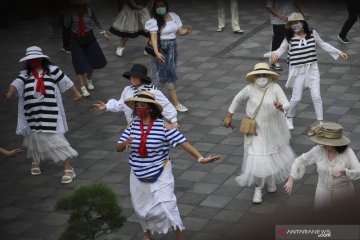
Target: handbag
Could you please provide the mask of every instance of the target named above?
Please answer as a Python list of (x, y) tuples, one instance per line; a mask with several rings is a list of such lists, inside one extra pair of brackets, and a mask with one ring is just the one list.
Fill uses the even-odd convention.
[[(151, 41), (151, 36), (150, 39), (147, 43), (145, 47), (145, 52), (152, 56), (156, 57), (156, 55), (153, 47)], [(158, 30), (158, 39), (157, 37), (158, 50), (159, 52), (163, 52), (161, 48), (160, 39), (160, 33)]]
[(262, 104), (265, 94), (267, 90), (267, 88), (266, 88), (263, 94), (261, 101), (256, 110), (254, 114), (253, 118), (246, 117), (241, 120), (240, 125), (240, 132), (245, 134), (248, 135), (257, 135), (256, 130), (256, 123), (255, 118)]

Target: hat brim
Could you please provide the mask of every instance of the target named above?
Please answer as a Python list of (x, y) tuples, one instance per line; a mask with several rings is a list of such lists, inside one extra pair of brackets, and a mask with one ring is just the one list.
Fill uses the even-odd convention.
[(159, 110), (161, 114), (163, 110), (163, 109), (160, 103), (157, 102), (157, 101), (145, 98), (137, 97), (132, 97), (134, 98), (130, 98), (126, 100), (125, 99), (125, 104), (130, 108), (134, 110), (135, 108), (135, 103), (137, 102), (150, 103), (154, 104)]
[(26, 56), (20, 59), (19, 62), (23, 62), (31, 59), (44, 58), (51, 59), (46, 55), (43, 54), (39, 55), (32, 55)]
[(340, 146), (349, 145), (351, 142), (352, 141), (348, 138), (344, 136), (338, 139), (332, 139), (319, 137), (315, 135), (314, 136), (310, 136), (310, 139), (314, 142), (324, 145), (333, 146)]
[(124, 73), (123, 76), (124, 77), (128, 79), (130, 79), (131, 76), (135, 77), (139, 77), (141, 79), (146, 83), (150, 84), (152, 82), (151, 77), (150, 79), (147, 75), (132, 71), (128, 71)]
[(271, 79), (273, 80), (277, 80), (279, 77), (280, 76), (276, 73), (272, 71), (268, 70), (256, 70), (254, 71), (253, 71), (247, 74), (246, 79), (246, 80), (251, 82), (255, 80), (255, 75), (260, 74), (266, 74), (270, 75)]

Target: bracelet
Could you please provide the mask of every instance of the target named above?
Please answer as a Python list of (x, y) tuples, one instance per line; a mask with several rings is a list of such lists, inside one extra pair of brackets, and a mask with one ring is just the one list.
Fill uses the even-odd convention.
[(197, 158), (197, 162), (200, 163), (202, 163), (202, 161), (204, 157), (203, 156), (199, 156), (201, 157)]

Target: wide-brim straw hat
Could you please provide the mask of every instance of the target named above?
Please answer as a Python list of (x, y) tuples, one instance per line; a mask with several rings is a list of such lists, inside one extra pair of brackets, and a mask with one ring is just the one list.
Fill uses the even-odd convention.
[(296, 12), (291, 13), (289, 16), (288, 15), (286, 26), (289, 27), (291, 26), (292, 22), (299, 21), (305, 21), (305, 20), (304, 16), (300, 13)]
[(275, 72), (270, 70), (270, 68), (268, 64), (266, 63), (258, 63), (254, 65), (254, 70), (250, 72), (246, 75), (246, 80), (249, 81), (254, 81), (255, 75), (260, 74), (267, 74), (272, 78), (270, 79), (274, 80), (278, 79), (279, 75)]
[(73, 4), (86, 4), (91, 2), (91, 0), (70, 0), (70, 3)]
[(144, 65), (140, 64), (134, 64), (131, 69), (130, 71), (126, 71), (123, 75), (124, 78), (130, 79), (131, 76), (136, 77), (138, 77), (143, 80), (144, 83), (150, 84), (151, 82), (151, 78), (147, 76), (147, 69)]
[(41, 48), (36, 46), (32, 46), (27, 48), (26, 51), (25, 57), (21, 58), (19, 61), (19, 62), (23, 62), (32, 59), (41, 58), (45, 58), (49, 59), (50, 58), (46, 55), (44, 55)]
[(334, 146), (342, 146), (347, 145), (351, 143), (351, 140), (342, 134), (343, 127), (340, 124), (332, 122), (322, 123), (320, 122), (319, 124), (311, 128), (308, 134), (311, 140), (315, 142), (323, 145)]
[(163, 111), (162, 105), (158, 102), (155, 99), (155, 97), (151, 92), (147, 91), (140, 91), (138, 95), (132, 98), (125, 100), (125, 104), (130, 108), (134, 110), (135, 108), (135, 104), (136, 102), (151, 103), (153, 104), (159, 109), (160, 113)]

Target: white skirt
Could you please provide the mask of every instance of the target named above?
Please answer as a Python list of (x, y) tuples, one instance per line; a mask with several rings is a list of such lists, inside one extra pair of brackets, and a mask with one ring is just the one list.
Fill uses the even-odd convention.
[(292, 164), (297, 156), (289, 145), (286, 145), (278, 151), (274, 153), (265, 155), (260, 155), (248, 154), (246, 149), (244, 155), (244, 160), (241, 174), (235, 178), (236, 182), (241, 186), (252, 186), (259, 179), (263, 179), (269, 177), (273, 178), (275, 180), (275, 184), (281, 183), (288, 179), (290, 172)]
[(67, 140), (62, 133), (56, 133), (36, 132), (30, 131), (30, 133), (26, 134), (23, 142), (23, 146), (27, 148), (27, 157), (32, 158), (34, 162), (39, 163), (44, 160), (52, 160), (55, 162), (64, 161), (69, 158), (72, 158), (78, 156), (77, 151), (72, 148)]
[(152, 233), (155, 232), (162, 234), (166, 234), (170, 228), (176, 229), (177, 228), (181, 231), (185, 229), (183, 225), (177, 205), (176, 197), (174, 191), (174, 178), (172, 172), (172, 167), (169, 161), (157, 181), (153, 183), (145, 183), (138, 180), (134, 173), (131, 170), (130, 177), (130, 190), (133, 207), (141, 225), (144, 231), (150, 230)]

